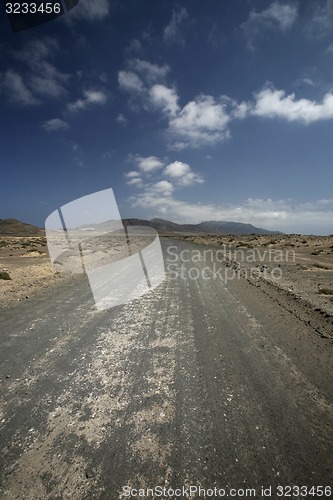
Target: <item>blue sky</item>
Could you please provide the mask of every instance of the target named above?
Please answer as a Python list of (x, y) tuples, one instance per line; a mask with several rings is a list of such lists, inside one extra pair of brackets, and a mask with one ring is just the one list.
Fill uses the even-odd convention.
[(13, 33), (2, 8), (0, 22), (0, 122), (1, 144), (0, 157), (1, 179), (0, 218), (15, 218), (41, 226), (49, 214), (58, 207), (84, 195), (112, 187), (122, 217), (164, 218), (177, 222), (199, 222), (205, 220), (223, 220), (245, 222), (269, 229), (298, 233), (333, 234), (333, 126), (333, 0), (292, 1), (198, 0), (185, 1), (155, 0), (80, 0), (78, 6), (62, 17), (29, 30)]

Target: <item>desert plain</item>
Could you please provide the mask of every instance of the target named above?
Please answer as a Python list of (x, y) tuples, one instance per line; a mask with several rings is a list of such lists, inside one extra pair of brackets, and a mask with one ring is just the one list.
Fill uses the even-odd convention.
[[(216, 256), (218, 262), (233, 269), (229, 275), (237, 279), (246, 279), (256, 286), (269, 285), (276, 291), (285, 292), (291, 297), (310, 306), (329, 320), (333, 319), (333, 236), (293, 235), (280, 234), (270, 235), (221, 235), (160, 233), (161, 237), (185, 240), (211, 250), (212, 255)], [(0, 235), (0, 305), (0, 309), (13, 307), (54, 286), (64, 280), (73, 280), (77, 277), (67, 272), (61, 272), (61, 268), (52, 266), (49, 256), (46, 237), (42, 235), (34, 236), (18, 236)], [(119, 256), (125, 255), (126, 249), (122, 247), (117, 249)]]

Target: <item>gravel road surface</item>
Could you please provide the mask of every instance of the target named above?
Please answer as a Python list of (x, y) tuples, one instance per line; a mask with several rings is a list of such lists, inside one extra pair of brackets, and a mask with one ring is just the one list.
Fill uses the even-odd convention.
[[(149, 498), (186, 498), (186, 492), (179, 497), (171, 489), (192, 487), (224, 489), (226, 498), (262, 498), (261, 487), (272, 487), (271, 498), (278, 498), (278, 486), (331, 486), (333, 477), (333, 345), (330, 336), (320, 335), (306, 318), (293, 312), (292, 298), (276, 299), (261, 287), (242, 278), (225, 281), (227, 269), (222, 263), (175, 261), (175, 254), (188, 259), (194, 249), (203, 248), (185, 241), (162, 240), (167, 272), (163, 283), (138, 300), (100, 312), (96, 310), (87, 279), (79, 275), (75, 280), (61, 283), (41, 295), (0, 313), (1, 348), (0, 353), (1, 386), (0, 427), (0, 499), (124, 499), (132, 487), (132, 499), (139, 488), (166, 487), (170, 494)], [(191, 498), (212, 498), (202, 491), (193, 494)]]

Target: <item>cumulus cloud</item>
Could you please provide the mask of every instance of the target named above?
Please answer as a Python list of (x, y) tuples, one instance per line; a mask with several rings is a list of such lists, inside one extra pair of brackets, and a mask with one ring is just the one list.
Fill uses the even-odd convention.
[(177, 43), (183, 45), (185, 44), (184, 33), (189, 23), (189, 16), (187, 11), (185, 7), (176, 6), (177, 8), (173, 10), (171, 19), (169, 23), (165, 28), (163, 33), (164, 39), (167, 43)]
[(169, 130), (172, 135), (177, 138), (178, 144), (178, 149), (182, 149), (188, 146), (198, 147), (204, 144), (212, 144), (224, 140), (229, 137), (228, 125), (230, 121), (230, 117), (226, 111), (224, 103), (216, 100), (212, 96), (206, 95), (202, 95), (193, 100), (188, 103), (178, 112), (176, 116), (172, 117), (169, 122)]
[(83, 95), (84, 93), (84, 98), (79, 99), (73, 103), (69, 103), (68, 106), (69, 111), (74, 112), (87, 109), (91, 105), (104, 105), (107, 101), (107, 96), (103, 91), (90, 89), (91, 90), (84, 90)]
[(162, 111), (168, 115), (175, 116), (179, 110), (178, 101), (178, 96), (175, 89), (166, 87), (165, 85), (157, 84), (150, 89), (149, 95), (151, 102), (155, 107), (162, 109)]
[(142, 180), (140, 177), (131, 177), (133, 178), (129, 178), (129, 180), (127, 182), (128, 185), (133, 185), (139, 187), (141, 187), (143, 185)]
[(321, 120), (333, 119), (333, 93), (326, 93), (321, 102), (319, 103), (304, 98), (296, 100), (294, 93), (287, 95), (285, 91), (272, 88), (265, 88), (255, 95), (255, 104), (252, 110), (252, 115), (270, 118), (280, 118), (289, 121), (296, 121), (307, 124)]
[(166, 166), (164, 170), (164, 174), (174, 179), (179, 186), (188, 186), (192, 185), (196, 183), (200, 183), (204, 182), (203, 177), (191, 171), (191, 167), (187, 164), (180, 161), (176, 161)]
[(122, 70), (118, 72), (118, 81), (120, 89), (128, 93), (130, 97), (129, 106), (132, 111), (138, 112), (142, 107), (146, 110), (154, 106), (152, 98), (150, 95), (150, 88), (155, 86), (159, 82), (163, 82), (167, 74), (170, 70), (169, 66), (165, 64), (163, 65), (154, 64), (142, 59), (131, 59), (126, 62), (126, 70)]
[(159, 195), (160, 194), (167, 196), (171, 195), (171, 194), (173, 190), (173, 186), (171, 182), (165, 180), (161, 180), (150, 186), (149, 191), (154, 192), (155, 192)]
[[(119, 72), (120, 86), (129, 93), (132, 99), (135, 95), (137, 99), (136, 111), (142, 107), (147, 111), (160, 111), (166, 122), (165, 135), (169, 143), (170, 148), (178, 151), (187, 148), (197, 148), (207, 145), (213, 145), (231, 138), (230, 127), (235, 120), (243, 120), (250, 116), (255, 116), (269, 118), (280, 118), (305, 124), (333, 118), (332, 110), (333, 92), (327, 92), (320, 103), (303, 98), (297, 99), (294, 93), (288, 94), (283, 90), (276, 90), (272, 84), (268, 84), (261, 90), (255, 94), (252, 101), (239, 101), (224, 95), (217, 97), (210, 95), (202, 94), (193, 98), (182, 107), (179, 103), (180, 99), (175, 88), (162, 83), (145, 84), (135, 72)], [(302, 79), (302, 84), (313, 85), (313, 81), (309, 78)]]
[(133, 178), (141, 176), (140, 175), (140, 173), (136, 171), (131, 171), (124, 174), (124, 175), (129, 178)]
[(179, 179), (178, 184), (178, 185), (186, 187), (195, 184), (200, 184), (204, 182), (204, 178), (200, 175), (193, 172), (189, 172)]
[[(146, 157), (136, 156), (134, 160), (140, 170), (129, 171), (124, 174), (127, 179), (127, 185), (135, 185), (139, 187), (143, 187), (145, 193), (162, 193), (168, 196), (175, 188), (191, 186), (195, 184), (200, 184), (204, 182), (204, 178), (197, 173), (193, 172), (190, 166), (186, 163), (179, 161), (175, 161), (165, 166), (161, 160), (155, 156), (150, 156)], [(163, 177), (169, 177), (170, 180), (163, 179)], [(145, 183), (141, 178), (144, 177)]]
[[(140, 156), (130, 157), (130, 159), (136, 163), (139, 170), (133, 170), (125, 173), (124, 176), (128, 179), (127, 184), (132, 185), (136, 185), (144, 188), (145, 192), (149, 193), (154, 192), (160, 192), (170, 194), (175, 188), (191, 186), (195, 184), (200, 184), (204, 182), (204, 178), (200, 174), (193, 172), (190, 166), (186, 163), (179, 161), (175, 161), (165, 166), (161, 160), (155, 156), (142, 157)], [(163, 179), (163, 177), (169, 177), (170, 180)], [(143, 177), (145, 182), (143, 182), (142, 177)]]
[(58, 118), (54, 118), (56, 119), (51, 119), (43, 122), (42, 124), (42, 128), (47, 131), (64, 131), (68, 129), (69, 128), (68, 124), (64, 121)]
[(155, 156), (142, 157), (138, 156), (137, 156), (135, 160), (137, 164), (141, 171), (146, 172), (151, 172), (160, 169), (164, 166), (164, 164), (160, 159)]
[(179, 178), (177, 177), (182, 177), (188, 173), (189, 173), (191, 169), (189, 165), (180, 161), (176, 161), (172, 163), (168, 165), (167, 165), (164, 171), (168, 176)]
[[(155, 83), (150, 86), (146, 77), (146, 84), (134, 71), (119, 71), (118, 78), (120, 88), (128, 92), (133, 102), (133, 98), (139, 99), (139, 104), (146, 110), (152, 109), (161, 111), (168, 122), (167, 134), (174, 149), (179, 150), (189, 147), (198, 147), (204, 144), (212, 144), (227, 139), (230, 135), (228, 124), (232, 119), (243, 119), (248, 111), (246, 103), (238, 103), (227, 97), (223, 96), (217, 99), (209, 95), (200, 95), (181, 108), (178, 103), (179, 97), (175, 88), (169, 87), (163, 83)], [(152, 65), (146, 61), (135, 60), (131, 67), (142, 75), (147, 72), (151, 75), (150, 82), (157, 77), (163, 77), (169, 69), (166, 65), (162, 66)]]
[(248, 112), (248, 104), (244, 102), (239, 103), (225, 96), (217, 99), (209, 95), (201, 95), (189, 102), (182, 108), (178, 104), (179, 98), (174, 88), (169, 88), (164, 85), (156, 84), (150, 90), (149, 95), (150, 101), (154, 107), (160, 109), (168, 119), (168, 133), (172, 140), (174, 149), (180, 150), (189, 147), (199, 147), (205, 144), (211, 144), (228, 139), (230, 136), (228, 125), (232, 119), (241, 119), (245, 118)]

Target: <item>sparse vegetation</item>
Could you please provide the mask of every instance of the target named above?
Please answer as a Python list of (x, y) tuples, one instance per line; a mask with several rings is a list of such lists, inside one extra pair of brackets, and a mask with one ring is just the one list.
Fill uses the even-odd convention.
[(324, 288), (321, 288), (318, 290), (318, 294), (331, 295), (333, 295), (333, 289)]
[(5, 280), (10, 280), (12, 279), (7, 271), (0, 271), (0, 279)]
[(331, 268), (322, 264), (316, 263), (311, 264), (314, 265), (312, 266), (320, 269), (330, 270), (329, 269)]

